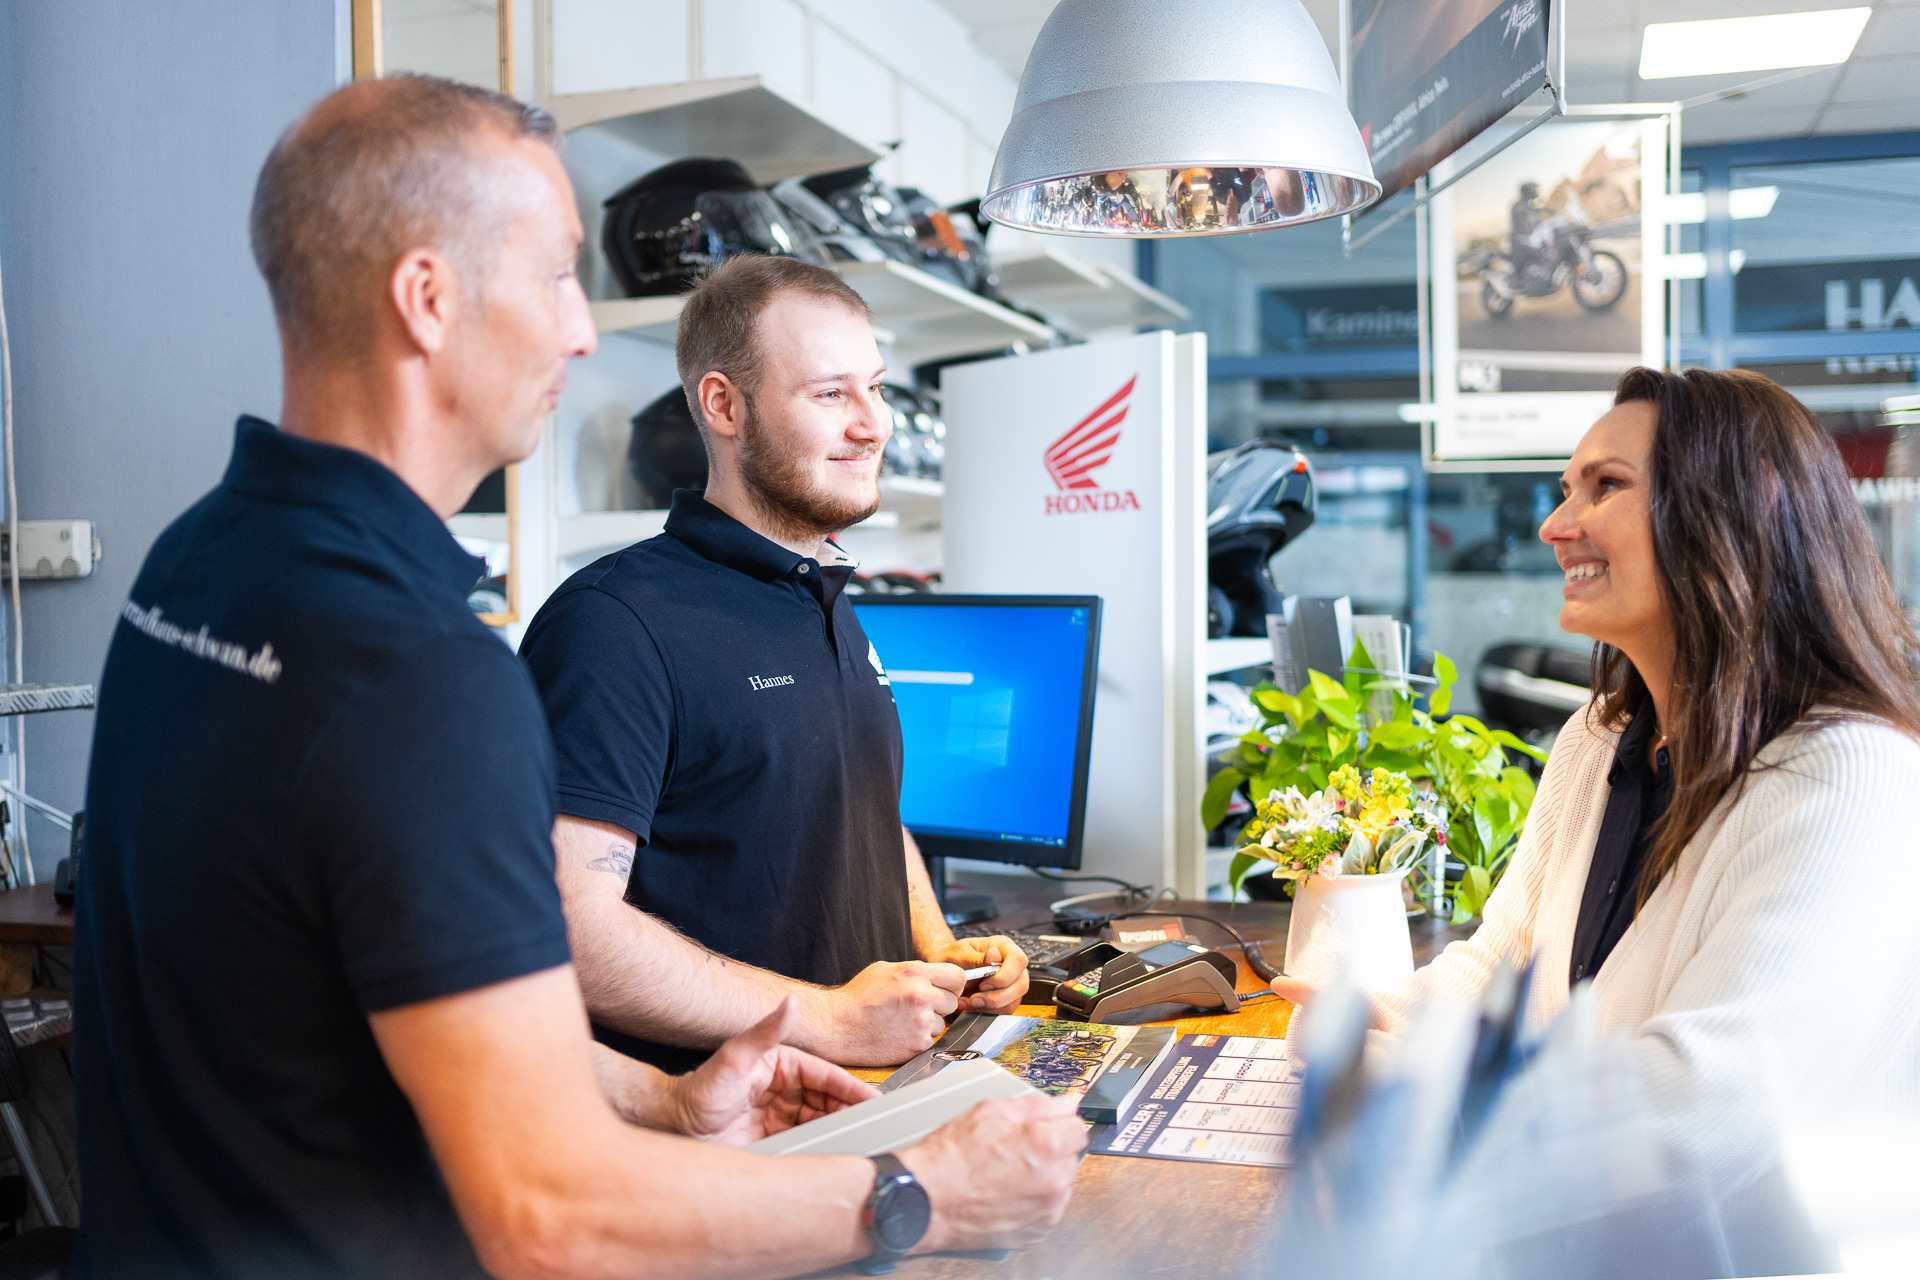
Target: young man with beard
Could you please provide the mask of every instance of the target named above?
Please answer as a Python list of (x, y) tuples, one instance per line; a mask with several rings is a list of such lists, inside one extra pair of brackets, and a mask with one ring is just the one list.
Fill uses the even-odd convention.
[[(955, 940), (943, 921), (922, 858), (899, 823), (902, 738), (884, 670), (843, 592), (855, 568), (832, 536), (878, 509), (878, 469), (892, 419), (879, 391), (884, 370), (862, 298), (830, 271), (791, 259), (751, 256), (723, 263), (688, 298), (677, 335), (677, 370), (710, 458), (705, 492), (676, 491), (664, 534), (596, 562), (565, 583), (535, 618), (522, 645), (557, 743), (557, 873), (583, 989), (602, 1041), (659, 1065), (683, 1068), (750, 1023), (768, 1001), (791, 995), (800, 1009), (795, 1044), (843, 1064), (894, 1065), (933, 1043), (955, 1008), (1008, 1012), (1026, 990), (1025, 957), (1008, 938)], [(962, 970), (990, 963), (1000, 966), (968, 994)]]

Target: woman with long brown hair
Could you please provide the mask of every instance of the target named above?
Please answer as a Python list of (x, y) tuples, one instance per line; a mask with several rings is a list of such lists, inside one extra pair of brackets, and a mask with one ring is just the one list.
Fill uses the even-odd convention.
[[(1596, 640), (1593, 699), (1560, 733), (1513, 865), (1486, 905), (1482, 927), (1397, 988), (1367, 993), (1382, 1030), (1402, 1030), (1413, 1008), (1433, 996), (1475, 996), (1499, 964), (1538, 959), (1527, 1015), (1536, 1025), (1557, 1014), (1578, 982), (1593, 980), (1603, 1030), (1629, 1034), (1652, 1102), (1671, 1136), (1720, 1183), (1766, 1159), (1764, 1125), (1733, 1123), (1835, 1088), (1897, 1106), (1920, 1106), (1920, 923), (1911, 900), (1916, 851), (1920, 851), (1920, 688), (1914, 631), (1899, 609), (1833, 443), (1812, 413), (1777, 385), (1752, 372), (1632, 370), (1619, 382), (1615, 405), (1584, 437), (1562, 477), (1564, 501), (1540, 529), (1565, 573), (1561, 627)], [(1301, 1004), (1313, 991), (1284, 977), (1274, 989)]]

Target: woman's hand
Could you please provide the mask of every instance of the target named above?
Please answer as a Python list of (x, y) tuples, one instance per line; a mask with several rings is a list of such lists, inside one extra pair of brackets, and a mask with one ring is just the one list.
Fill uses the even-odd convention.
[(1317, 987), (1298, 979), (1282, 975), (1272, 979), (1270, 985), (1273, 991), (1283, 999), (1298, 1007), (1303, 1008), (1311, 1004), (1317, 993)]
[(877, 1095), (877, 1089), (824, 1060), (782, 1043), (796, 1020), (793, 998), (788, 996), (766, 1019), (731, 1039), (697, 1070), (673, 1080), (672, 1105), (673, 1129), (688, 1136), (740, 1147)]

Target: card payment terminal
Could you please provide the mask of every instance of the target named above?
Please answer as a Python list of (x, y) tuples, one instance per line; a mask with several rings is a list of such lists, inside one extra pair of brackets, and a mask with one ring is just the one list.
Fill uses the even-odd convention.
[(1230, 958), (1183, 938), (1164, 942), (1139, 953), (1123, 955), (1060, 983), (1055, 992), (1056, 1016), (1062, 1020), (1100, 1022), (1117, 1012), (1164, 1004), (1187, 1005), (1236, 1013), (1240, 1002), (1235, 992), (1236, 967)]

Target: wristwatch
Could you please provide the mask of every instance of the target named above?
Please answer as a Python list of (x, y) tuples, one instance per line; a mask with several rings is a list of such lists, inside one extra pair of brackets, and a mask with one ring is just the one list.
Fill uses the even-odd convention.
[(888, 1154), (870, 1157), (877, 1170), (875, 1184), (866, 1204), (863, 1221), (875, 1250), (858, 1268), (864, 1275), (883, 1275), (893, 1272), (896, 1261), (918, 1244), (928, 1228), (931, 1215), (930, 1200), (925, 1190), (897, 1157)]

